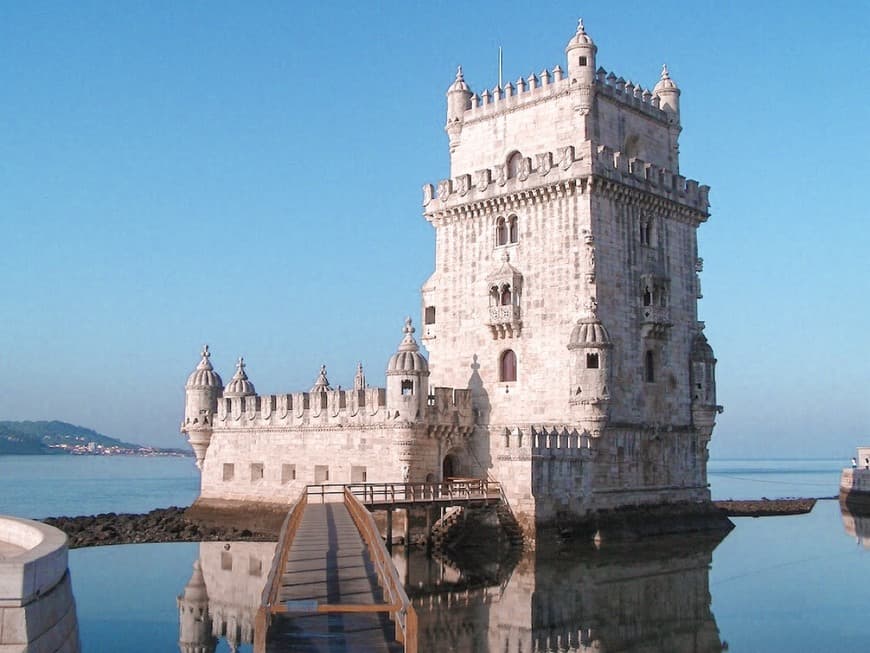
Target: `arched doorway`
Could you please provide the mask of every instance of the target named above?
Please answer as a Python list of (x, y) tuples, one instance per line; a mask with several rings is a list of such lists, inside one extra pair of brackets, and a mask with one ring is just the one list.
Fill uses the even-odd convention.
[(452, 478), (459, 477), (461, 474), (461, 464), (458, 456), (454, 453), (448, 453), (445, 457), (442, 464), (442, 482), (446, 482)]

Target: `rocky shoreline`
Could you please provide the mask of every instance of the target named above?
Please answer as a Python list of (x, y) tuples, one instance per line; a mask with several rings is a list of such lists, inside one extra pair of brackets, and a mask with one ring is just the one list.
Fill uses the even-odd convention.
[(48, 518), (41, 521), (63, 531), (69, 537), (69, 549), (97, 546), (123, 544), (215, 541), (273, 541), (277, 539), (274, 533), (261, 532), (230, 526), (203, 525), (185, 518), (186, 508), (174, 507), (155, 509), (146, 514), (110, 513), (86, 516)]
[[(189, 514), (190, 508), (174, 507), (155, 509), (145, 514), (109, 513), (87, 516), (65, 517), (55, 517), (44, 519), (44, 523), (58, 528), (68, 535), (70, 549), (86, 547), (122, 544), (217, 541), (273, 541), (277, 540), (276, 519), (249, 521), (232, 525), (225, 521), (222, 525), (217, 519), (205, 520), (198, 518), (192, 519)], [(714, 506), (730, 517), (747, 516), (757, 517), (810, 513), (817, 499), (801, 498), (796, 499), (774, 499), (713, 501)], [(654, 530), (646, 535), (656, 534)]]

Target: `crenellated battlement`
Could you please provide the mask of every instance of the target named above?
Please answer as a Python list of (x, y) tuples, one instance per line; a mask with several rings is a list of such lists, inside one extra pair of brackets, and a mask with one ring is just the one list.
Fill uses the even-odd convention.
[[(334, 390), (268, 395), (255, 395), (243, 397), (223, 397), (218, 399), (217, 414), (214, 427), (220, 429), (263, 427), (286, 428), (336, 426), (360, 426), (392, 423), (396, 418), (387, 409), (387, 392), (385, 388), (367, 388), (358, 390)], [(473, 420), (470, 390), (441, 387), (436, 387), (429, 396), (426, 414), (418, 416), (417, 421), (433, 425), (471, 425)]]
[[(463, 123), (470, 123), (506, 111), (513, 110), (570, 93), (576, 86), (565, 75), (561, 65), (556, 65), (552, 71), (545, 69), (539, 73), (532, 73), (526, 78), (520, 77), (515, 82), (485, 90), (481, 93), (473, 93), (469, 99), (463, 117)], [(666, 124), (669, 116), (660, 106), (660, 98), (650, 90), (614, 74), (602, 68), (597, 69), (594, 90), (604, 96)]]
[(523, 198), (528, 199), (541, 192), (543, 187), (567, 189), (564, 184), (594, 175), (627, 186), (657, 195), (700, 212), (706, 217), (709, 206), (709, 186), (700, 184), (668, 169), (625, 154), (605, 146), (598, 146), (588, 141), (575, 146), (565, 146), (554, 152), (544, 152), (522, 158), (517, 175), (509, 178), (507, 164), (479, 170), (474, 173), (440, 181), (436, 187), (429, 183), (423, 186), (423, 209), (430, 222), (435, 216), (464, 205), (478, 204), (483, 208), (500, 205), (510, 193), (524, 193)]
[(524, 450), (534, 456), (541, 456), (571, 458), (591, 457), (595, 444), (595, 438), (585, 431), (577, 429), (576, 425), (532, 425), (526, 428), (516, 427), (511, 428), (505, 427), (498, 443), (503, 450)]
[(606, 97), (614, 100), (626, 106), (630, 107), (664, 123), (668, 123), (668, 115), (660, 106), (660, 98), (653, 91), (616, 76), (613, 72), (609, 72), (600, 66), (596, 73), (595, 86), (596, 92)]

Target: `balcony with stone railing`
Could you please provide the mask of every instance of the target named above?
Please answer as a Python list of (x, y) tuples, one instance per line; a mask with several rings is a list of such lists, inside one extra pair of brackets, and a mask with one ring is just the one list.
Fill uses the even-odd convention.
[(667, 331), (672, 325), (669, 306), (651, 306), (641, 306), (641, 325), (644, 337), (662, 338), (667, 336)]
[(487, 323), (491, 331), (494, 338), (509, 338), (519, 336), (522, 324), (521, 319), (521, 311), (519, 306), (511, 305), (489, 306), (489, 319)]

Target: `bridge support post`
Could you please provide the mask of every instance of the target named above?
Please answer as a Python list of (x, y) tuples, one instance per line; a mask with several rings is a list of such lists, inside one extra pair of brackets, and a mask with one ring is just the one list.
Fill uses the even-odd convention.
[(432, 508), (427, 506), (425, 510), (426, 512), (426, 526), (425, 535), (426, 549), (427, 555), (431, 554), (432, 546), (432, 536), (431, 532), (432, 528)]
[(408, 507), (405, 511), (405, 516), (404, 543), (407, 548), (410, 544), (410, 539), (411, 509)]
[(393, 537), (392, 533), (393, 509), (387, 509), (386, 522), (386, 547), (389, 552), (392, 553), (392, 543)]

